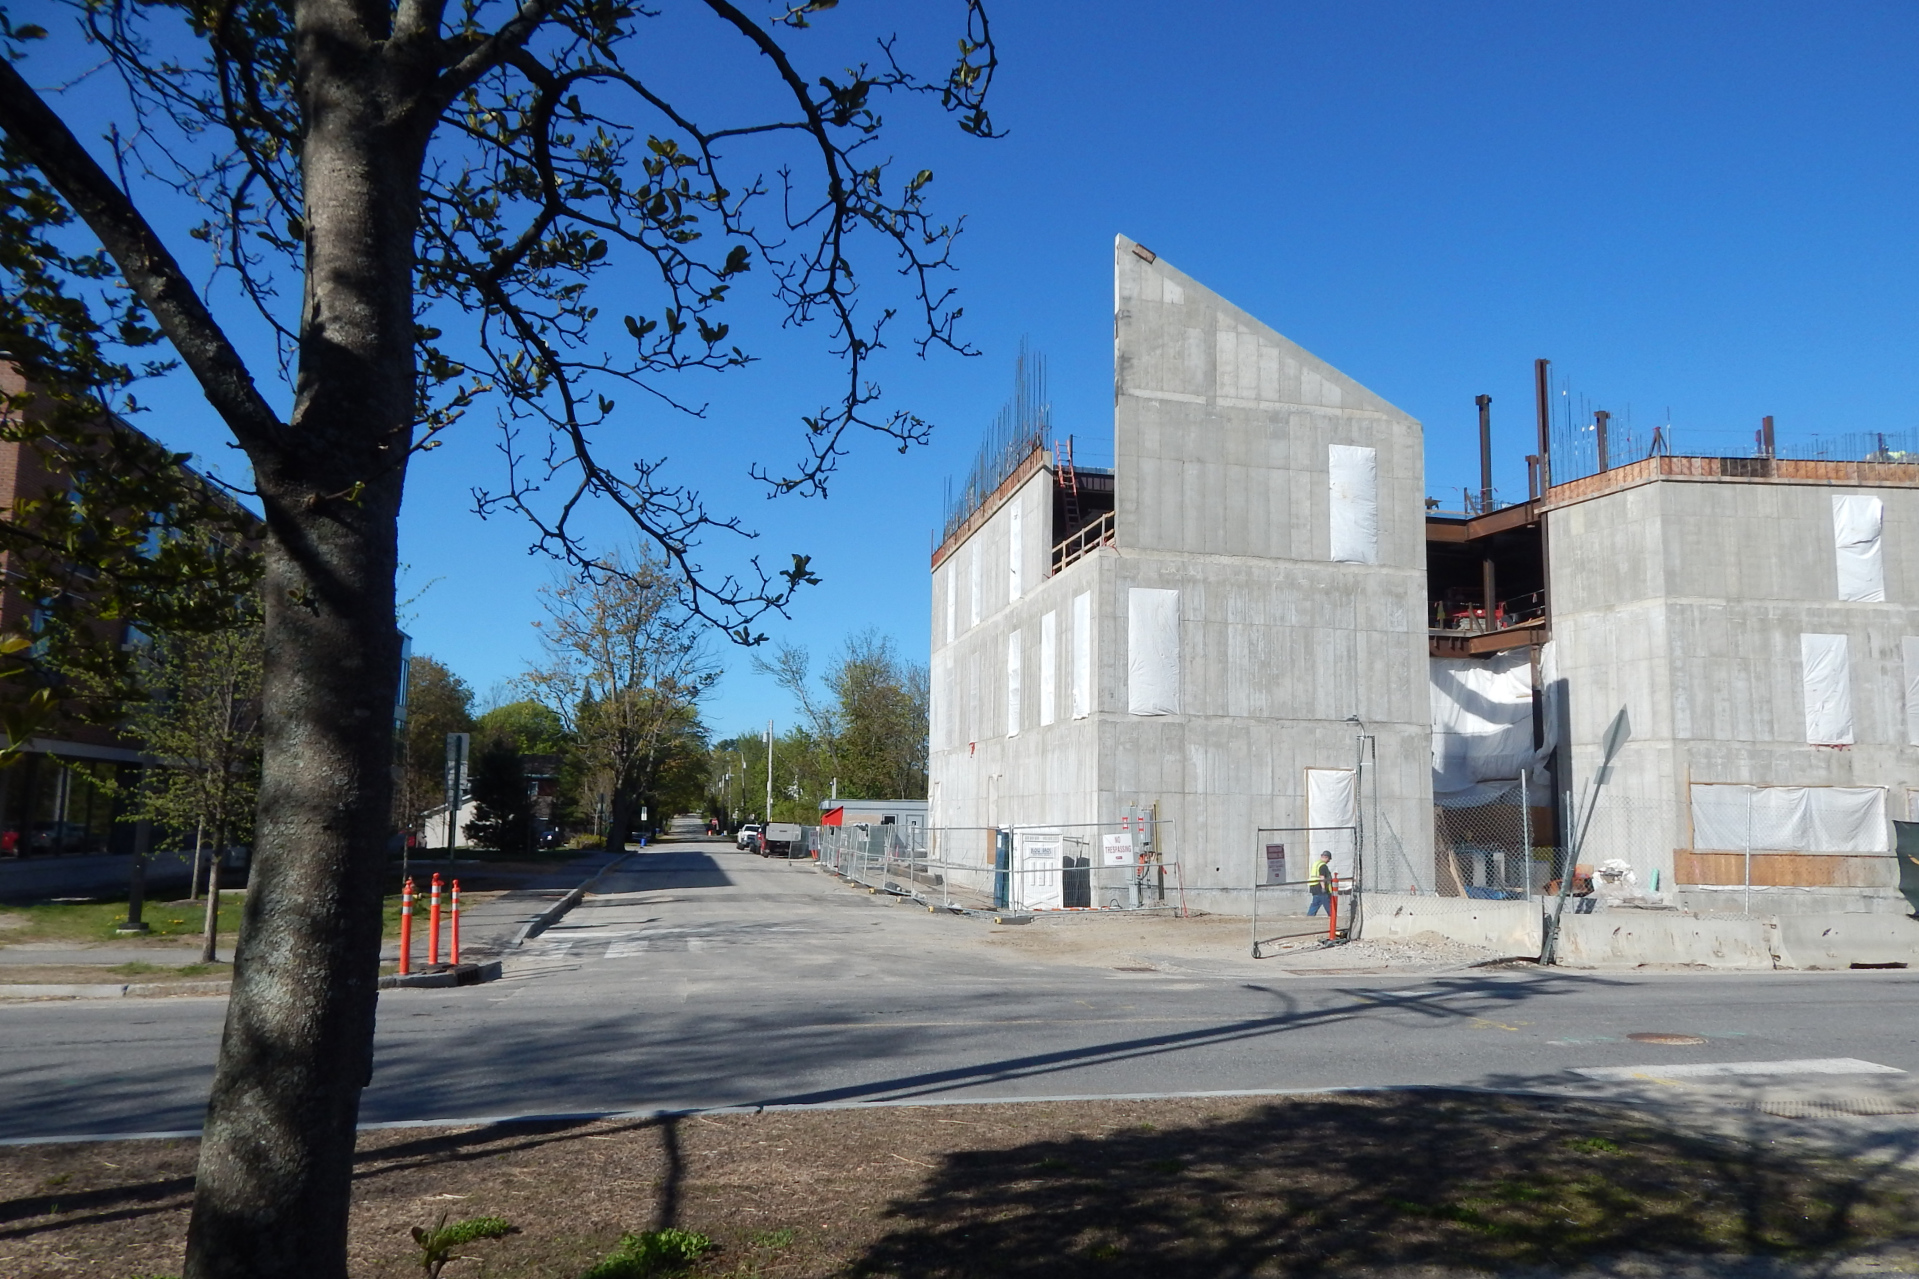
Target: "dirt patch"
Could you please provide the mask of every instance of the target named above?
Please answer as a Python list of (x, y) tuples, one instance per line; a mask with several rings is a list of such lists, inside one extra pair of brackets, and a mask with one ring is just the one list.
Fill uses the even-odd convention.
[[(1894, 1170), (1780, 1154), (1755, 1146), (1679, 1135), (1630, 1114), (1515, 1100), (1400, 1094), (1237, 1103), (1212, 1099), (805, 1112), (364, 1134), (352, 1215), (352, 1274), (366, 1277), (414, 1274), (409, 1228), (495, 1214), (522, 1228), (515, 1236), (462, 1249), (485, 1262), (459, 1262), (447, 1275), (572, 1279), (627, 1233), (672, 1225), (711, 1235), (720, 1247), (694, 1270), (698, 1275), (833, 1276), (1149, 1276), (1560, 1273), (1590, 1261), (1634, 1255), (1661, 1265), (1695, 1259), (1758, 1258), (1804, 1261), (1870, 1253), (1882, 1270), (1918, 1263), (1919, 1179)], [(0, 1272), (32, 1279), (86, 1275), (178, 1274), (195, 1149), (190, 1141), (0, 1149)]]

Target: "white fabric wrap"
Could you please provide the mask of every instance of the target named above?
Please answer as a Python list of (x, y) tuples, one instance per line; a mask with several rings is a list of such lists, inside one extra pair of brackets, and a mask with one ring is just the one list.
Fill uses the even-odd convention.
[(970, 597), (969, 627), (978, 625), (981, 619), (982, 594), (980, 548), (977, 543), (969, 549)]
[(1021, 632), (1015, 628), (1008, 636), (1007, 649), (1007, 674), (1006, 733), (1008, 737), (1017, 736), (1020, 728), (1021, 712)]
[(1704, 850), (1855, 854), (1888, 852), (1891, 847), (1883, 787), (1767, 787), (1721, 784), (1693, 784), (1691, 791), (1694, 848)]
[(1533, 698), (1530, 660), (1524, 650), (1513, 650), (1485, 659), (1437, 658), (1430, 660), (1433, 788), (1436, 805), (1458, 809), (1488, 803), (1517, 783), (1521, 770), (1538, 766), (1533, 743)]
[(1056, 717), (1057, 626), (1057, 611), (1047, 611), (1041, 618), (1039, 650), (1039, 697), (1038, 720), (1042, 726), (1054, 724)]
[(1092, 622), (1090, 604), (1090, 593), (1078, 593), (1072, 599), (1072, 657), (1071, 714), (1074, 719), (1086, 718), (1090, 714), (1092, 706)]
[(1180, 711), (1180, 638), (1179, 591), (1130, 587), (1128, 603), (1128, 693), (1130, 714), (1145, 716), (1176, 714)]
[(1357, 820), (1356, 773), (1350, 769), (1306, 769), (1307, 819), (1310, 843), (1306, 879), (1316, 875), (1321, 853), (1332, 851), (1334, 873), (1342, 878), (1350, 876), (1353, 870), (1354, 833), (1352, 829)]
[(1331, 525), (1331, 561), (1372, 565), (1378, 563), (1379, 515), (1376, 450), (1369, 447), (1331, 445), (1329, 452), (1330, 513)]
[(1833, 495), (1832, 504), (1839, 599), (1843, 601), (1883, 602), (1885, 598), (1881, 537), (1884, 505), (1879, 497), (1865, 495)]
[(1801, 635), (1802, 673), (1807, 743), (1829, 745), (1851, 744), (1855, 739), (1851, 704), (1847, 637), (1842, 635), (1806, 633)]
[(1902, 642), (1904, 665), (1905, 715), (1908, 744), (1919, 745), (1919, 638), (1903, 637)]
[(1023, 527), (1023, 511), (1016, 499), (1009, 512), (1008, 565), (1008, 600), (1019, 600), (1022, 595)]

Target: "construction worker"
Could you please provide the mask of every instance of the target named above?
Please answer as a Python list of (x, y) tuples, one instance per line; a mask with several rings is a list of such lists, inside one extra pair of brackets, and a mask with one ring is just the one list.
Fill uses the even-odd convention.
[(1330, 913), (1335, 887), (1335, 876), (1332, 865), (1332, 852), (1324, 851), (1316, 868), (1311, 890), (1311, 903), (1309, 907), (1309, 916), (1323, 912)]

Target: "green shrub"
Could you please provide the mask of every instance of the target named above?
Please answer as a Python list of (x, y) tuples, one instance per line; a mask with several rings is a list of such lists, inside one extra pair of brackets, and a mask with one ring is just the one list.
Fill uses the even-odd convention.
[(618, 1247), (604, 1259), (585, 1273), (581, 1279), (651, 1279), (684, 1271), (715, 1246), (710, 1238), (702, 1234), (674, 1228), (623, 1235)]
[(417, 1227), (411, 1230), (412, 1237), (421, 1250), (420, 1263), (428, 1279), (437, 1279), (444, 1267), (455, 1258), (454, 1249), (481, 1239), (499, 1239), (516, 1232), (518, 1228), (499, 1217), (489, 1216), (463, 1220), (448, 1226), (444, 1213), (432, 1231)]

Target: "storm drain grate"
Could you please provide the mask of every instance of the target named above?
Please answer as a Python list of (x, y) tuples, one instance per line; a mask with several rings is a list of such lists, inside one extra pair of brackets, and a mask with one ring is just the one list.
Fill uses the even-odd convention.
[(1763, 1100), (1755, 1104), (1754, 1109), (1766, 1114), (1784, 1118), (1817, 1118), (1919, 1114), (1919, 1103), (1891, 1098), (1841, 1097), (1822, 1100), (1793, 1100), (1787, 1099)]

